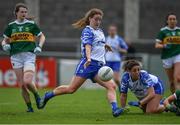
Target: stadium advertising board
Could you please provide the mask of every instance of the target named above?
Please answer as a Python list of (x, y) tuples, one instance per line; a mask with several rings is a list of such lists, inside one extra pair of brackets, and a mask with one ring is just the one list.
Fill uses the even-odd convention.
[[(51, 88), (56, 86), (57, 80), (56, 73), (57, 75), (57, 63), (55, 58), (38, 58), (36, 62), (36, 74), (34, 80), (37, 86), (37, 87), (42, 88), (51, 87)], [(0, 87), (18, 87), (18, 85), (15, 73), (12, 68), (9, 58), (3, 57), (4, 58), (0, 58)]]

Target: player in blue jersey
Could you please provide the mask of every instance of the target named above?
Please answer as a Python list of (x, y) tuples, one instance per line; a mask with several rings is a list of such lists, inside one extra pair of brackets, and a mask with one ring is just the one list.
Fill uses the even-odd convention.
[(111, 48), (107, 45), (105, 45), (105, 37), (103, 32), (99, 27), (101, 23), (103, 15), (103, 12), (99, 9), (94, 8), (90, 10), (86, 13), (85, 17), (81, 19), (72, 25), (76, 28), (84, 28), (82, 32), (81, 39), (81, 51), (82, 57), (79, 63), (76, 68), (75, 74), (71, 81), (70, 85), (64, 86), (66, 85), (62, 85), (56, 88), (51, 92), (47, 92), (42, 99), (41, 105), (41, 109), (42, 108), (46, 105), (47, 101), (53, 97), (58, 96), (56, 95), (70, 94), (74, 93), (87, 79), (90, 79), (95, 82), (107, 89), (107, 96), (108, 100), (112, 107), (112, 112), (114, 117), (116, 117), (120, 115), (123, 111), (123, 109), (118, 108), (116, 99), (115, 84), (113, 80), (106, 82), (101, 81), (97, 74), (99, 69), (105, 64), (105, 53), (106, 49), (111, 50)]
[(128, 60), (124, 65), (124, 69), (125, 71), (122, 77), (120, 89), (121, 94), (120, 96), (121, 106), (125, 108), (126, 104), (128, 89), (129, 89), (132, 91), (139, 101), (131, 101), (127, 104), (134, 106), (137, 106), (141, 108), (145, 113), (159, 113), (163, 111), (165, 109), (163, 104), (160, 104), (160, 99), (161, 101), (164, 90), (163, 87), (162, 82), (159, 78), (151, 74), (150, 74), (143, 70), (141, 70), (141, 67), (139, 62), (135, 60)]
[(108, 35), (106, 39), (106, 44), (110, 46), (111, 46), (112, 50), (113, 51), (108, 51), (105, 56), (106, 61), (106, 65), (112, 68), (112, 69), (114, 73), (114, 80), (118, 86), (120, 82), (120, 72), (121, 60), (122, 54), (128, 53), (127, 52), (128, 47), (126, 43), (121, 37), (117, 35), (117, 26), (113, 25), (110, 25), (108, 29)]

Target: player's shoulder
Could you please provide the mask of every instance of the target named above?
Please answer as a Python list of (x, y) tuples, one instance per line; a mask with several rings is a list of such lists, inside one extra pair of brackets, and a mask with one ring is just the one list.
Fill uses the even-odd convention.
[(164, 27), (163, 27), (159, 30), (162, 31), (168, 30), (168, 27), (166, 26)]
[(130, 77), (129, 73), (128, 72), (124, 72), (122, 75), (122, 81), (127, 82), (129, 81)]
[(16, 21), (13, 21), (9, 23), (8, 26), (12, 25), (16, 23)]

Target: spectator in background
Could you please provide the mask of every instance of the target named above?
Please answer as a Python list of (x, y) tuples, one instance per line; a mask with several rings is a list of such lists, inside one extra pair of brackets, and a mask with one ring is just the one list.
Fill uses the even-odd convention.
[(166, 26), (162, 28), (161, 29), (157, 37), (156, 41), (155, 48), (162, 49), (161, 58), (162, 58), (163, 66), (165, 70), (169, 80), (170, 85), (170, 89), (172, 93), (174, 93), (176, 89), (176, 85), (180, 84), (180, 28), (178, 27), (177, 26), (177, 19), (176, 14), (172, 13), (169, 13), (166, 18)]
[(81, 51), (82, 57), (78, 65), (77, 66), (75, 73), (72, 79), (70, 84), (66, 86), (65, 85), (61, 85), (56, 88), (51, 92), (47, 92), (42, 99), (42, 100), (40, 105), (42, 109), (46, 105), (47, 101), (59, 95), (67, 94), (71, 94), (77, 91), (80, 87), (87, 79), (90, 79), (107, 89), (107, 98), (112, 108), (112, 113), (114, 117), (116, 117), (120, 115), (123, 111), (123, 109), (118, 108), (117, 103), (116, 97), (115, 84), (113, 80), (112, 80), (105, 82), (101, 81), (97, 74), (99, 69), (105, 64), (105, 56), (104, 58), (105, 53), (105, 49), (110, 50), (112, 49), (109, 46), (105, 44), (105, 37), (103, 31), (99, 28), (103, 17), (103, 13), (101, 9), (93, 8), (86, 13), (84, 17), (72, 25), (76, 28), (83, 28), (83, 30), (81, 36)]
[[(25, 102), (27, 106), (27, 112), (33, 112), (33, 108), (31, 103), (29, 91), (31, 91), (34, 95), (36, 102), (38, 108), (39, 108), (39, 104), (40, 98), (35, 85), (33, 82), (33, 80), (35, 73), (35, 67), (36, 53), (40, 53), (43, 45), (45, 41), (45, 37), (43, 33), (41, 32), (39, 28), (34, 22), (27, 19), (27, 13), (28, 9), (26, 5), (22, 3), (18, 3), (15, 7), (14, 13), (16, 18), (16, 20), (8, 24), (7, 28), (5, 30), (4, 34), (4, 38), (2, 42), (2, 47), (4, 51), (10, 52), (11, 59), (11, 63), (16, 75), (18, 83), (20, 83), (22, 91), (22, 95)], [(39, 41), (38, 45), (36, 45), (35, 38), (38, 37)]]
[(106, 65), (112, 68), (112, 69), (114, 73), (114, 79), (117, 85), (119, 85), (120, 79), (120, 68), (122, 59), (122, 55), (127, 53), (127, 51), (128, 47), (126, 43), (117, 33), (117, 26), (115, 25), (110, 25), (108, 29), (108, 36), (106, 38), (106, 44), (109, 45), (112, 49), (112, 51), (110, 51), (106, 52), (105, 58), (106, 60)]

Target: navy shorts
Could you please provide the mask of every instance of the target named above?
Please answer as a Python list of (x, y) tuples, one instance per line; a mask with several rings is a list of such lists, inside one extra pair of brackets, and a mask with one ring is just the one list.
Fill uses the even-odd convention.
[(113, 68), (111, 69), (115, 72), (119, 72), (120, 70), (121, 63), (118, 61), (106, 61), (106, 66), (110, 66), (108, 67)]
[(84, 65), (86, 61), (86, 59), (84, 58), (82, 58), (76, 68), (75, 75), (78, 76), (88, 79), (90, 79), (94, 82), (93, 80), (96, 75), (97, 75), (98, 71), (104, 64), (104, 63), (99, 61), (93, 60), (91, 60), (91, 62), (89, 66), (85, 68), (84, 69)]
[(164, 93), (164, 89), (163, 82), (159, 79), (158, 78), (158, 82), (159, 83), (155, 84), (154, 88), (155, 92), (155, 94), (158, 94), (163, 95)]

